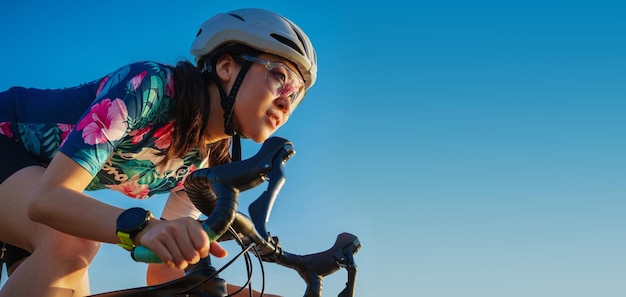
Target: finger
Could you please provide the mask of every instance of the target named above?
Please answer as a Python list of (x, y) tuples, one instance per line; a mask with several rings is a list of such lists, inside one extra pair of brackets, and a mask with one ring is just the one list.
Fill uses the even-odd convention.
[(172, 268), (176, 268), (175, 258), (170, 247), (173, 244), (167, 242), (167, 239), (151, 238), (146, 238), (149, 236), (144, 236), (145, 239), (143, 245), (155, 253), (162, 261), (165, 264)]
[(210, 245), (210, 253), (215, 256), (219, 258), (222, 258), (227, 256), (228, 254), (226, 250), (217, 242), (212, 242)]
[(195, 253), (187, 232), (184, 222), (178, 221), (168, 221), (168, 225), (160, 234), (161, 241), (166, 247), (172, 256), (172, 260), (174, 265), (173, 268), (183, 269), (187, 267), (188, 263), (188, 258), (193, 258)]
[(171, 257), (170, 263), (165, 263), (169, 266), (173, 268), (183, 269), (187, 267), (187, 262), (180, 249), (179, 245), (174, 238), (168, 236), (168, 239), (163, 243), (168, 252)]
[(189, 231), (189, 237), (191, 238), (192, 244), (194, 248), (198, 253), (200, 258), (208, 257), (209, 253), (209, 248), (210, 240), (206, 232), (202, 228), (200, 224), (194, 221)]
[[(201, 259), (201, 254), (196, 246), (195, 241), (195, 237), (203, 235), (199, 234), (193, 230), (194, 225), (185, 225), (185, 230), (182, 232), (176, 233), (176, 239), (183, 254), (186, 261), (192, 264), (196, 263)], [(198, 223), (192, 223), (197, 224)]]
[(163, 222), (156, 220), (151, 220), (147, 227), (142, 230), (137, 236), (137, 241), (142, 245), (146, 247), (152, 251), (161, 259), (163, 263), (173, 268), (175, 268), (174, 258), (168, 246), (168, 245), (172, 245), (167, 243), (168, 239), (166, 235), (165, 238), (160, 231), (164, 228), (162, 224), (156, 222)]

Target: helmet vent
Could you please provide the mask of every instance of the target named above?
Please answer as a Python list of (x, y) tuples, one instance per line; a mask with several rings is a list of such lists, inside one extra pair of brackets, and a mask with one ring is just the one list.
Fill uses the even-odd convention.
[(242, 21), (245, 21), (245, 19), (239, 15), (235, 14), (231, 14), (233, 13), (229, 14), (229, 15), (238, 19)]
[[(292, 48), (302, 55), (305, 55), (300, 47), (292, 41), (289, 39), (277, 34), (270, 34), (273, 38), (286, 45)], [(299, 35), (298, 34), (299, 39), (301, 39)]]

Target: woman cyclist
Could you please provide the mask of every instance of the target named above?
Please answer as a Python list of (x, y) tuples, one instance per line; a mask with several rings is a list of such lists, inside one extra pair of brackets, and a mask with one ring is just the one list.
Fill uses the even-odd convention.
[[(154, 284), (182, 275), (182, 269), (208, 255), (225, 256), (226, 252), (217, 243), (211, 243), (196, 220), (200, 214), (183, 192), (184, 177), (195, 170), (231, 161), (230, 146), (237, 143), (240, 136), (262, 143), (287, 121), (316, 79), (316, 55), (308, 37), (297, 25), (276, 13), (259, 9), (242, 9), (215, 16), (204, 22), (190, 48), (196, 64), (182, 61), (173, 66), (152, 62), (138, 62), (123, 67), (97, 80), (70, 88), (48, 90), (14, 87), (0, 94), (0, 240), (8, 244), (10, 278), (0, 292), (0, 296), (83, 296), (89, 294), (87, 269), (102, 242), (117, 244), (128, 249), (140, 244), (152, 250), (164, 261), (164, 265), (149, 265), (148, 284)], [(156, 194), (170, 193), (161, 219), (154, 218), (149, 211), (139, 208), (121, 209), (92, 198), (86, 193), (101, 189), (117, 190), (133, 198), (144, 199)]]

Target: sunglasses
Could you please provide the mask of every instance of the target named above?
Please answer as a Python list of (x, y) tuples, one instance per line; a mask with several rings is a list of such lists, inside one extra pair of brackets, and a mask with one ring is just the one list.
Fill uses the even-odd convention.
[(273, 62), (257, 57), (246, 55), (242, 55), (241, 58), (248, 61), (262, 65), (267, 70), (266, 74), (265, 83), (268, 89), (272, 91), (273, 95), (278, 97), (289, 98), (291, 109), (292, 113), (301, 102), (305, 96), (306, 91), (304, 86), (304, 82), (301, 77), (285, 64), (277, 62)]

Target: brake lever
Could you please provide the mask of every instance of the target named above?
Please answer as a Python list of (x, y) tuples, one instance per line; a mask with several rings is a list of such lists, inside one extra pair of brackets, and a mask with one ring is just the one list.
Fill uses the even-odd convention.
[(342, 266), (347, 270), (348, 274), (346, 286), (337, 297), (350, 297), (354, 296), (354, 293), (358, 269), (353, 256), (357, 253), (361, 246), (360, 242), (357, 237), (351, 244), (345, 246), (341, 251), (344, 256), (336, 262), (341, 266)]
[(345, 267), (348, 272), (348, 280), (346, 284), (346, 288), (340, 293), (339, 297), (353, 297), (357, 274), (358, 270), (354, 260), (354, 256), (362, 246), (357, 236), (348, 233), (339, 234), (335, 243), (330, 249), (320, 253), (305, 255), (298, 255), (289, 253), (283, 250), (275, 239), (275, 249), (274, 253), (267, 254), (262, 256), (263, 261), (276, 263), (283, 266), (295, 269), (307, 285), (305, 297), (317, 297), (321, 296), (323, 278)]
[(287, 145), (283, 147), (283, 155), (279, 158), (274, 158), (272, 164), (272, 169), (267, 176), (268, 182), (267, 190), (262, 193), (258, 198), (249, 205), (248, 212), (257, 232), (266, 240), (270, 240), (270, 235), (267, 229), (267, 225), (274, 204), (277, 197), (285, 182), (285, 163), (296, 153), (292, 146)]

